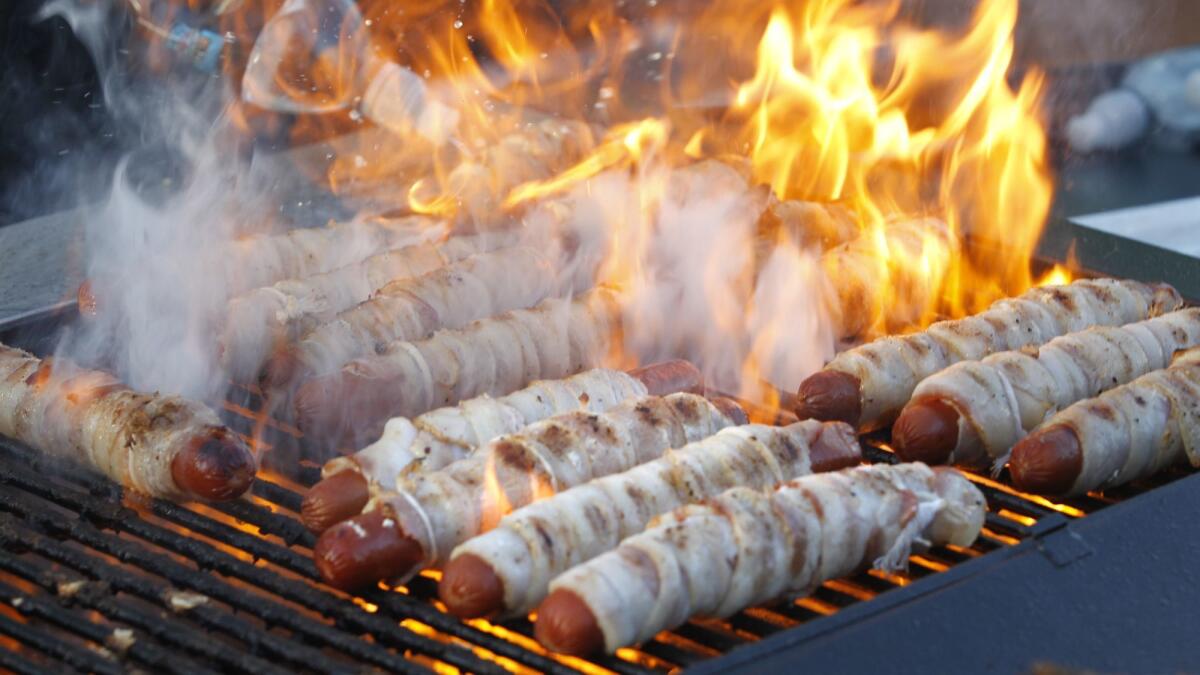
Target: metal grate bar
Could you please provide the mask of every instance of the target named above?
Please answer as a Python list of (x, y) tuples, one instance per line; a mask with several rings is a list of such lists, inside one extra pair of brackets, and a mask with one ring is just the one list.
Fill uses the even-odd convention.
[[(353, 605), (265, 569), (244, 562), (205, 543), (137, 519), (131, 510), (112, 503), (90, 503), (91, 499), (72, 490), (56, 490), (49, 498), (70, 506), (84, 515), (94, 517), (100, 514), (104, 524), (186, 557), (200, 567), (244, 580), (336, 619), (339, 625), (351, 630), (371, 633), (377, 637), (469, 669), (485, 672), (504, 672), (493, 665), (476, 658), (465, 649), (416, 635), (383, 619), (378, 620)], [(109, 537), (82, 520), (67, 522), (42, 516), (39, 509), (30, 507), (27, 500), (11, 495), (2, 495), (0, 507), (11, 508), (51, 532), (60, 532), (100, 551), (131, 563), (180, 585), (212, 596), (258, 616), (269, 623), (280, 625), (382, 667), (409, 673), (424, 670), (412, 662), (381, 647), (364, 642), (343, 631), (300, 615), (293, 609), (264, 597), (218, 582), (213, 576), (201, 575), (164, 554), (159, 554), (126, 540)], [(14, 479), (36, 494), (37, 486), (23, 470), (15, 470), (5, 479)]]
[[(0, 542), (9, 548), (24, 546), (53, 561), (110, 585), (114, 590), (129, 593), (151, 602), (157, 602), (167, 606), (177, 591), (170, 585), (132, 573), (102, 561), (98, 557), (68, 546), (46, 536), (23, 527), (19, 520), (8, 514), (0, 514)], [(200, 604), (186, 611), (187, 616), (208, 628), (248, 642), (252, 647), (263, 649), (272, 656), (300, 666), (304, 666), (326, 672), (349, 672), (347, 668), (332, 661), (319, 650), (315, 650), (302, 643), (284, 638), (261, 629), (220, 608), (207, 604)]]
[[(194, 560), (202, 567), (216, 570), (243, 579), (336, 620), (339, 626), (370, 634), (406, 649), (412, 649), (475, 672), (507, 672), (495, 664), (478, 658), (462, 647), (416, 635), (385, 618), (376, 616), (354, 605), (300, 582), (284, 578), (273, 571), (248, 564), (199, 541), (185, 537), (138, 519), (132, 511), (108, 501), (99, 501), (77, 489), (50, 489), (42, 485), (36, 474), (17, 469), (0, 480), (16, 482), (24, 489), (83, 513), (107, 526), (122, 530)], [(559, 662), (473, 628), (425, 603), (394, 593), (387, 593), (387, 606), (398, 616), (417, 620), (453, 637), (467, 640), (496, 654), (541, 671), (553, 673), (575, 672)], [(332, 644), (350, 652), (378, 651), (387, 656), (382, 663), (377, 655), (368, 660), (382, 667), (401, 668), (401, 664), (414, 665), (407, 661), (397, 661), (395, 655), (322, 624), (307, 625), (289, 610), (279, 608), (283, 622), (296, 622), (290, 629), (318, 637), (325, 632)], [(177, 516), (187, 511), (190, 523), (204, 517), (173, 503), (154, 499), (150, 510)], [(211, 520), (208, 531), (224, 528), (238, 535), (240, 544), (255, 540), (254, 546), (266, 559), (268, 543)], [(221, 600), (264, 617), (261, 599), (248, 596), (240, 601), (226, 597)], [(316, 574), (311, 562), (281, 547), (273, 547), (293, 556), (297, 572), (314, 579)], [(139, 565), (165, 577), (151, 553), (140, 552), (149, 562)], [(173, 582), (183, 585), (197, 581), (193, 572), (185, 568)], [(114, 486), (98, 477), (80, 480), (94, 483), (95, 490), (111, 490)], [(256, 509), (269, 516), (277, 515), (250, 503), (242, 503), (243, 508)], [(107, 545), (99, 534), (93, 547), (104, 551)], [(38, 463), (40, 457), (30, 451), (30, 462)], [(271, 558), (283, 559), (272, 552)], [(236, 596), (240, 591), (227, 589)], [(35, 509), (27, 509), (33, 518)]]
[(117, 640), (115, 631), (122, 627), (109, 627), (90, 620), (79, 612), (68, 608), (54, 596), (44, 595), (32, 596), (0, 581), (0, 595), (8, 600), (10, 604), (26, 616), (39, 619), (64, 629), (98, 645), (104, 645), (108, 649), (127, 656), (160, 672), (177, 673), (181, 675), (200, 674), (216, 675), (217, 671), (205, 668), (185, 657), (166, 649), (148, 636), (140, 633), (131, 633), (132, 641), (123, 646)]
[(120, 666), (103, 658), (98, 654), (76, 646), (31, 626), (12, 619), (0, 614), (0, 634), (7, 635), (34, 649), (65, 663), (76, 670), (95, 673), (116, 675), (122, 672)]
[(114, 597), (111, 585), (104, 581), (92, 581), (59, 571), (12, 556), (0, 559), (0, 569), (26, 580), (51, 593), (57, 593), (64, 583), (78, 586), (71, 592), (70, 600), (74, 603), (91, 608), (116, 621), (127, 624), (206, 660), (222, 664), (223, 669), (236, 670), (240, 672), (285, 675), (291, 671), (279, 668), (249, 653), (224, 648), (207, 636), (196, 631), (193, 626), (163, 611), (151, 612), (138, 608), (130, 602), (121, 602)]
[[(47, 667), (51, 664), (36, 664), (27, 659), (21, 658), (20, 652), (0, 649), (0, 672), (10, 672), (16, 675), (43, 675), (48, 671), (59, 673), (68, 673), (81, 672), (61, 662), (53, 662), (53, 668)], [(4, 632), (1, 627), (0, 632)], [(48, 661), (49, 657), (44, 657)]]

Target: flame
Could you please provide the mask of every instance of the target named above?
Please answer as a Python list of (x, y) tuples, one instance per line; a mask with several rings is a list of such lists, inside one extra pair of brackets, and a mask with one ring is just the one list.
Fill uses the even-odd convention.
[(598, 281), (620, 290), (624, 320), (612, 366), (682, 356), (697, 360), (718, 387), (769, 408), (779, 408), (777, 389), (791, 389), (835, 352), (838, 342), (918, 329), (938, 319), (966, 315), (1035, 284), (1028, 265), (1048, 212), (1052, 185), (1039, 110), (1044, 77), (1035, 70), (1010, 78), (1019, 0), (984, 0), (961, 28), (932, 28), (911, 22), (899, 0), (718, 0), (695, 7), (532, 0), (424, 0), (398, 5), (390, 0), (247, 0), (220, 13), (218, 25), (235, 37), (256, 36), (253, 50), (231, 50), (225, 69), (241, 83), (242, 103), (234, 116), (257, 130), (274, 114), (298, 144), (330, 139), (328, 161), (303, 165), (314, 181), (352, 204), (430, 214), (482, 229), (513, 221), (546, 200), (565, 200), (577, 221), (598, 217), (606, 227), (607, 246)]

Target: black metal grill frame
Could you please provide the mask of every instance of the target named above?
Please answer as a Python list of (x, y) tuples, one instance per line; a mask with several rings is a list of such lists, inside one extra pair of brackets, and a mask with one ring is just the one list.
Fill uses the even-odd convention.
[[(436, 583), (430, 574), (419, 576), (402, 591), (379, 588), (352, 598), (322, 585), (308, 554), (315, 539), (296, 519), (301, 496), (296, 490), (318, 479), (315, 465), (294, 463), (296, 441), (282, 426), (246, 415), (259, 404), (252, 392), (241, 391), (223, 413), (232, 428), (263, 440), (269, 467), (277, 454), (296, 480), (256, 478), (249, 498), (220, 505), (177, 504), (128, 493), (101, 476), (0, 438), (0, 618), (0, 639), (10, 639), (0, 654), (0, 666), (19, 673), (49, 670), (119, 672), (137, 668), (160, 672), (328, 672), (460, 670), (491, 674), (513, 670), (565, 673), (602, 668), (625, 674), (692, 666), (704, 671), (754, 666), (753, 656), (805, 644), (953, 585), (1042, 542), (1082, 514), (1095, 512), (1182, 476), (1173, 471), (1147, 483), (1058, 505), (1015, 493), (1000, 479), (973, 476), (990, 505), (984, 533), (970, 550), (943, 546), (911, 559), (908, 572), (895, 575), (872, 572), (825, 584), (808, 598), (747, 610), (723, 621), (692, 622), (630, 650), (589, 662), (552, 656), (536, 648), (529, 620), (463, 623), (435, 607)], [(32, 331), (0, 330), (0, 340), (44, 352), (55, 322), (71, 317), (60, 314), (22, 325)], [(862, 439), (866, 457), (873, 462), (894, 462), (882, 435)], [(41, 345), (20, 337), (40, 337)]]

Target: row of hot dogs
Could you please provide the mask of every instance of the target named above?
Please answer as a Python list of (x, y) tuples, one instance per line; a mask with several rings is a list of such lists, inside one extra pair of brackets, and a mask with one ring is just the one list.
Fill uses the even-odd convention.
[[(325, 531), (313, 554), (326, 581), (348, 589), (383, 579), (404, 579), (426, 566), (443, 567), (440, 595), (452, 611), (463, 616), (508, 615), (538, 609), (538, 634), (550, 647), (575, 652), (626, 645), (696, 615), (721, 616), (785, 592), (793, 593), (875, 561), (882, 565), (904, 560), (913, 542), (969, 544), (978, 532), (984, 506), (978, 492), (953, 471), (930, 472), (922, 462), (892, 467), (846, 468), (860, 461), (851, 421), (861, 429), (883, 426), (900, 415), (896, 438), (900, 458), (989, 464), (1044, 419), (1044, 426), (1017, 444), (1012, 472), (1017, 483), (1037, 489), (1031, 472), (1070, 453), (1050, 445), (1069, 427), (1079, 469), (1064, 488), (1034, 490), (1053, 494), (1084, 491), (1135, 479), (1186, 457), (1196, 433), (1200, 352), (1185, 355), (1166, 368), (1175, 353), (1200, 344), (1200, 310), (1183, 310), (1174, 289), (1125, 281), (1094, 280), (1035, 290), (967, 319), (936, 324), (924, 333), (884, 339), (844, 353), (802, 387), (800, 414), (846, 420), (806, 421), (781, 428), (747, 425), (735, 402), (667, 391), (699, 388), (685, 363), (659, 364), (635, 375), (595, 370), (559, 383), (540, 383), (506, 398), (459, 405), (406, 422), (394, 420), (382, 441), (351, 457), (334, 460), (305, 500), (305, 520), (316, 530), (365, 507), (363, 513)], [(919, 455), (929, 405), (962, 410), (943, 456)], [(448, 454), (438, 447), (458, 429), (477, 427), (505, 432), (473, 451), (462, 441)], [(573, 386), (588, 403), (599, 382), (609, 382), (604, 399), (586, 410), (551, 390)], [(817, 526), (788, 510), (815, 503)], [(487, 426), (508, 405), (524, 411), (508, 415), (510, 426)], [(551, 401), (559, 397), (568, 408), (522, 406), (518, 400)], [(618, 390), (642, 396), (615, 405)], [(640, 378), (671, 384), (651, 391)], [(816, 527), (821, 537), (800, 536)]]

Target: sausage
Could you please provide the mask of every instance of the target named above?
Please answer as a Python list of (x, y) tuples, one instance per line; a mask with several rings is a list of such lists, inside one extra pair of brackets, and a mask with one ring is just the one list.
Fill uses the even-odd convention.
[(812, 419), (824, 422), (844, 422), (852, 426), (857, 426), (859, 418), (862, 414), (862, 391), (857, 376), (833, 370), (819, 370), (800, 383), (800, 389), (796, 396), (796, 415), (803, 420)]
[(682, 392), (703, 395), (705, 387), (703, 376), (697, 367), (687, 360), (672, 360), (633, 369), (629, 374), (641, 381), (646, 386), (648, 395), (664, 396), (669, 394)]
[(255, 458), (248, 448), (225, 427), (208, 427), (205, 431), (193, 438), (187, 445), (171, 462), (171, 475), (177, 486), (191, 495), (202, 499), (216, 501), (233, 499), (244, 493), (250, 486), (256, 473), (257, 466)]
[(746, 607), (789, 595), (809, 593), (825, 581), (850, 575), (871, 566), (885, 570), (903, 569), (912, 551), (939, 544), (972, 545), (985, 521), (985, 500), (979, 489), (953, 470), (938, 472), (918, 462), (893, 465), (875, 465), (801, 477), (765, 491), (739, 485), (703, 502), (690, 504), (658, 517), (641, 532), (626, 538), (615, 548), (559, 574), (550, 585), (550, 593), (538, 609), (536, 634), (550, 648), (583, 655), (602, 647), (607, 653), (650, 638), (691, 618), (725, 618)]
[(474, 554), (466, 553), (455, 557), (445, 566), (442, 578), (438, 586), (439, 597), (451, 613), (461, 618), (489, 617), (502, 609), (504, 602), (504, 590), (503, 583), (489, 562)]
[[(858, 464), (863, 457), (852, 429), (841, 423), (823, 424), (809, 422), (803, 424), (811, 430), (811, 442), (805, 443), (808, 462), (799, 459), (793, 468), (772, 479), (761, 473), (722, 472), (722, 476), (701, 477), (683, 472), (673, 474), (680, 480), (692, 480), (712, 491), (726, 485), (747, 484), (755, 488), (766, 488), (782, 478), (789, 479), (806, 472), (835, 471)], [(467, 618), (517, 613), (532, 606), (506, 607), (503, 579), (488, 559), (472, 552), (468, 543), (465, 551), (455, 555), (444, 568), (438, 594), (452, 614)], [(738, 430), (726, 430), (708, 440), (674, 451), (675, 459), (689, 452), (722, 458), (713, 464), (732, 468), (740, 463), (738, 459), (759, 465), (766, 464), (764, 456), (741, 455), (727, 451), (720, 437), (735, 434)], [(682, 504), (706, 496), (707, 491), (682, 498), (663, 495), (653, 498), (648, 497), (657, 493), (652, 484), (632, 479), (636, 472), (642, 474), (653, 471), (656, 463), (678, 466), (671, 458), (639, 466), (627, 473), (629, 484), (642, 483), (641, 494), (661, 508), (666, 504)], [(581, 535), (582, 539), (600, 541), (608, 537), (618, 540), (627, 527), (637, 531), (644, 525), (634, 520), (625, 520), (618, 530), (600, 528)], [(548, 503), (542, 503), (542, 513), (536, 514), (530, 509), (511, 517), (527, 522), (563, 520), (562, 515), (571, 513), (572, 509), (564, 508), (555, 514), (545, 509)], [(618, 494), (624, 490), (616, 485), (624, 477), (616, 475), (593, 484), (596, 496)], [(549, 552), (529, 549), (522, 553), (499, 554), (492, 548), (488, 557), (503, 563), (505, 555), (540, 559)], [(598, 554), (604, 546), (600, 545), (593, 549), (576, 550), (576, 555), (584, 558)], [(604, 519), (604, 508), (583, 507), (597, 521)], [(501, 526), (510, 526), (514, 532), (523, 530), (523, 526), (504, 521)], [(531, 582), (527, 578), (524, 602), (529, 602)], [(542, 531), (541, 537), (552, 538), (557, 531)], [(557, 568), (551, 567), (544, 579), (552, 578)], [(789, 439), (785, 445), (796, 449), (796, 441)], [(756, 437), (765, 440), (763, 430), (757, 432)], [(787, 430), (774, 430), (779, 435), (787, 434)], [(480, 550), (489, 550), (485, 543)], [(602, 506), (593, 502), (592, 507)]]
[[(519, 431), (522, 426), (547, 417), (541, 412), (553, 410), (573, 400), (576, 390), (582, 390), (581, 396), (588, 396), (587, 401), (575, 401), (574, 405), (601, 412), (625, 399), (636, 390), (642, 394), (664, 395), (682, 392), (694, 393), (703, 387), (703, 378), (696, 366), (683, 359), (647, 365), (630, 372), (633, 381), (623, 376), (615, 382), (629, 382), (629, 387), (608, 386), (608, 382), (595, 377), (597, 371), (588, 371), (564, 380), (531, 384), (538, 398), (547, 404), (532, 418), (533, 411), (526, 410), (510, 422), (522, 421), (501, 432)], [(314, 532), (322, 532), (332, 525), (359, 513), (366, 504), (371, 480), (389, 483), (396, 472), (397, 461), (380, 462), (377, 448), (373, 446), (363, 452), (334, 460), (325, 466), (325, 478), (308, 490), (301, 508), (302, 521)], [(467, 444), (466, 438), (457, 438), (445, 427), (469, 418), (467, 410), (479, 412), (478, 405), (491, 404), (488, 410), (522, 396), (525, 391), (498, 399), (478, 400), (414, 419), (405, 429), (414, 429), (413, 447), (426, 449), (421, 462), (425, 470), (440, 468), (445, 452), (438, 452), (440, 442), (463, 441), (463, 447), (452, 446), (461, 457), (498, 434), (486, 434)], [(305, 411), (303, 430), (315, 413), (328, 418), (328, 424), (361, 431), (364, 427), (354, 415), (365, 406), (380, 405), (383, 395), (363, 396), (357, 393), (337, 395), (342, 401), (335, 411), (307, 411), (312, 404), (307, 388), (302, 387), (296, 407)], [(351, 393), (359, 388), (361, 380), (340, 374), (319, 380), (333, 387), (348, 387)], [(572, 388), (567, 396), (546, 391), (551, 387)], [(463, 425), (475, 431), (495, 428), (469, 422)], [(506, 418), (494, 412), (484, 416), (493, 421)], [(346, 407), (343, 417), (335, 419), (333, 412), (341, 412)], [(309, 382), (306, 387), (318, 387), (317, 383)], [(519, 408), (529, 407), (511, 402)], [(567, 400), (551, 405), (551, 401)], [(421, 437), (426, 430), (430, 435)]]
[(1083, 453), (1081, 444), (1075, 431), (1068, 426), (1059, 424), (1036, 431), (1014, 445), (1009, 466), (1014, 487), (1022, 491), (1052, 496), (1068, 494), (1083, 468)]
[(179, 397), (135, 392), (106, 372), (84, 369), (66, 360), (41, 360), (23, 351), (0, 346), (0, 432), (48, 454), (55, 454), (85, 463), (116, 482), (155, 497), (222, 500), (237, 497), (251, 485), (256, 469), (256, 457), (239, 437), (220, 424), (217, 414), (202, 404)]
[[(323, 576), (334, 586), (351, 587), (380, 579), (407, 576), (428, 565), (444, 562), (459, 543), (493, 528), (503, 515), (545, 497), (543, 490), (561, 491), (602, 476), (616, 474), (660, 456), (671, 448), (703, 439), (739, 422), (736, 403), (710, 400), (683, 392), (664, 397), (647, 396), (629, 400), (602, 414), (577, 411), (555, 416), (529, 426), (519, 433), (498, 437), (472, 455), (441, 469), (404, 482), (397, 491), (376, 494), (374, 509), (335, 526), (321, 535), (314, 553)], [(499, 489), (489, 490), (482, 486), (492, 480)], [(361, 555), (349, 550), (361, 546)]]
[(588, 656), (599, 652), (604, 647), (604, 637), (595, 615), (589, 606), (572, 591), (568, 589), (558, 589), (551, 592), (539, 608), (535, 628), (535, 637), (542, 645), (555, 652), (579, 656)]
[(301, 506), (301, 520), (311, 532), (320, 533), (337, 523), (361, 513), (369, 500), (370, 494), (370, 485), (368, 479), (360, 472), (348, 469), (318, 481), (304, 496)]
[(394, 578), (421, 562), (424, 554), (419, 544), (405, 534), (392, 516), (382, 509), (368, 512), (337, 524), (325, 531), (318, 539), (313, 551), (314, 562), (319, 573), (326, 583), (341, 590), (350, 591), (370, 585), (380, 580)]
[(307, 379), (297, 388), (293, 401), (296, 425), (308, 439), (324, 447), (357, 448), (382, 434), (384, 423), (397, 410), (405, 408), (403, 387), (386, 379), (373, 377), (353, 363), (339, 371)]
[(954, 407), (941, 399), (935, 398), (913, 402), (905, 408), (892, 428), (892, 440), (896, 455), (905, 462), (919, 461), (928, 464), (943, 464), (948, 460), (958, 442), (960, 415)]

